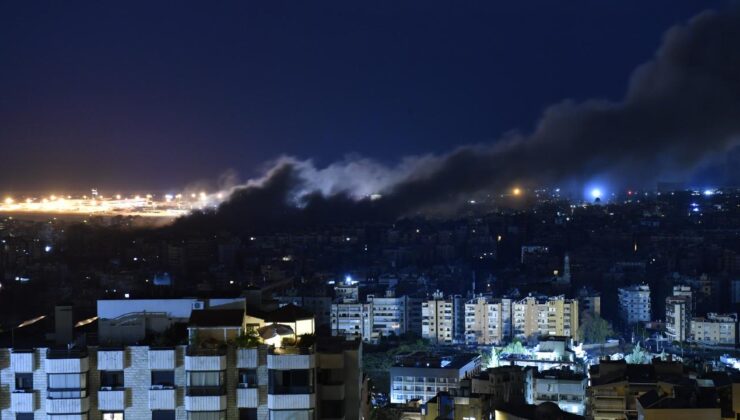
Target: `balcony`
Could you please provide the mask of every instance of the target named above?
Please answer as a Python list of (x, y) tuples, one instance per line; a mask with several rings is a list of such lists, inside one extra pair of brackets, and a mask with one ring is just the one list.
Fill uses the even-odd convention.
[(273, 347), (269, 349), (267, 360), (267, 365), (268, 369), (281, 370), (308, 369), (314, 368), (316, 364), (316, 357), (313, 351), (313, 348), (289, 347), (275, 348)]
[(258, 388), (237, 388), (237, 408), (254, 408), (258, 407), (259, 403), (259, 392)]
[(343, 400), (345, 397), (345, 389), (344, 384), (333, 384), (329, 385), (320, 385), (321, 395), (321, 400)]
[(35, 365), (35, 352), (32, 350), (13, 350), (10, 356), (11, 362), (11, 367), (14, 372), (19, 373), (30, 373), (34, 371)]
[(177, 405), (176, 402), (176, 390), (174, 387), (166, 388), (160, 386), (158, 387), (152, 387), (149, 391), (149, 410), (175, 410)]
[(149, 348), (149, 369), (154, 370), (174, 370), (176, 367), (176, 359), (175, 350), (171, 348)]
[(99, 349), (97, 353), (97, 369), (101, 370), (120, 371), (124, 370), (125, 364), (124, 362), (125, 354), (123, 349)]
[(188, 350), (185, 359), (185, 367), (186, 371), (217, 371), (226, 370), (226, 348), (208, 349), (200, 349), (188, 347)]
[(237, 368), (244, 369), (253, 369), (258, 367), (259, 353), (258, 348), (241, 348), (237, 350)]
[(185, 409), (188, 411), (224, 411), (227, 407), (227, 397), (225, 394), (221, 395), (193, 395), (189, 391), (185, 398)]
[(47, 398), (45, 406), (47, 414), (64, 414), (87, 413), (89, 410), (89, 397), (85, 397), (81, 398), (75, 398), (53, 399)]
[(315, 394), (288, 394), (278, 395), (268, 394), (268, 409), (274, 410), (291, 409), (311, 409), (316, 407), (316, 399)]
[(126, 405), (125, 402), (126, 398), (125, 397), (126, 391), (123, 389), (103, 389), (101, 388), (98, 393), (98, 408), (102, 411), (123, 411)]
[(78, 373), (87, 372), (89, 369), (89, 358), (86, 350), (73, 349), (69, 350), (65, 349), (60, 350), (54, 349), (48, 349), (45, 362), (45, 369), (47, 374), (60, 373)]
[(30, 391), (15, 391), (11, 393), (11, 410), (18, 413), (29, 413), (35, 411), (36, 407), (36, 392), (28, 390)]

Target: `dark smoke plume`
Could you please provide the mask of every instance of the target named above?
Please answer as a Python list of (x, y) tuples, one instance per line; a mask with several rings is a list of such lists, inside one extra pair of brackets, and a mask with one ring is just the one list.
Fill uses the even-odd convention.
[[(670, 29), (653, 59), (636, 69), (631, 78), (625, 97), (620, 101), (591, 100), (581, 103), (566, 101), (547, 108), (532, 134), (509, 134), (493, 144), (462, 147), (446, 155), (407, 158), (397, 167), (389, 168), (367, 159), (349, 159), (319, 170), (309, 161), (281, 157), (264, 178), (235, 189), (230, 198), (212, 213), (194, 215), (179, 221), (180, 225), (251, 229), (340, 222), (388, 220), (432, 209), (452, 209), (476, 192), (509, 189), (514, 185), (549, 186), (559, 183), (584, 183), (598, 175), (622, 186), (648, 186), (661, 177), (686, 175), (708, 159), (731, 148), (740, 136), (740, 13), (735, 10), (724, 13), (706, 12), (693, 18), (688, 24)], [(381, 194), (381, 198), (370, 199), (372, 193)]]

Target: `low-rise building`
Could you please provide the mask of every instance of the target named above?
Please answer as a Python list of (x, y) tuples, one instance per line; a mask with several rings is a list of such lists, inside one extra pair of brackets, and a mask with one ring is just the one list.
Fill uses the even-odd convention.
[(531, 404), (540, 404), (546, 402), (554, 402), (564, 411), (576, 414), (583, 415), (585, 410), (587, 379), (586, 374), (576, 373), (569, 369), (553, 369), (542, 371), (535, 369), (532, 373), (529, 385), (532, 391), (528, 393), (530, 397), (527, 402)]
[(696, 317), (691, 320), (691, 340), (700, 344), (715, 345), (723, 345), (734, 346), (736, 342), (738, 321), (737, 320), (737, 314), (733, 313), (729, 314), (722, 314), (710, 313), (705, 317)]
[(452, 357), (441, 357), (425, 354), (414, 353), (400, 359), (390, 368), (391, 388), (391, 403), (398, 404), (404, 404), (413, 400), (419, 400), (423, 403), (429, 400), (440, 392), (448, 392), (458, 388), (461, 380), (472, 376), (480, 371), (481, 360), (480, 355), (472, 353), (468, 354), (459, 354)]

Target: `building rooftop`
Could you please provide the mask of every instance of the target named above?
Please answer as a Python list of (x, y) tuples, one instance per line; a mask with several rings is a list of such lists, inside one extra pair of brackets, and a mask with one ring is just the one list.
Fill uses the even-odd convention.
[(418, 368), (454, 369), (459, 369), (475, 360), (480, 358), (480, 355), (476, 353), (463, 353), (448, 357), (443, 357), (421, 352), (415, 352), (398, 359), (393, 365), (393, 367)]

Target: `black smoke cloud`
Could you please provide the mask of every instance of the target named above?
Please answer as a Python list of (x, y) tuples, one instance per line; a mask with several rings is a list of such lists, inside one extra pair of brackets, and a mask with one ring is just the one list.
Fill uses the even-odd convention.
[[(507, 189), (513, 185), (544, 186), (559, 183), (583, 183), (597, 176), (621, 185), (646, 186), (660, 178), (681, 176), (691, 172), (707, 159), (732, 147), (740, 137), (740, 12), (733, 10), (721, 13), (705, 12), (695, 17), (687, 24), (670, 29), (653, 59), (634, 70), (623, 101), (590, 100), (579, 104), (568, 100), (547, 108), (532, 133), (508, 135), (493, 144), (462, 147), (446, 155), (410, 157), (397, 166), (389, 168), (367, 159), (351, 158), (318, 170), (311, 162), (280, 158), (264, 177), (234, 190), (230, 198), (214, 212), (194, 215), (181, 220), (180, 224), (203, 224), (219, 228), (285, 227), (338, 222), (388, 220), (434, 209), (452, 209), (464, 199), (477, 192)], [(379, 193), (383, 198), (369, 199), (371, 193)]]

